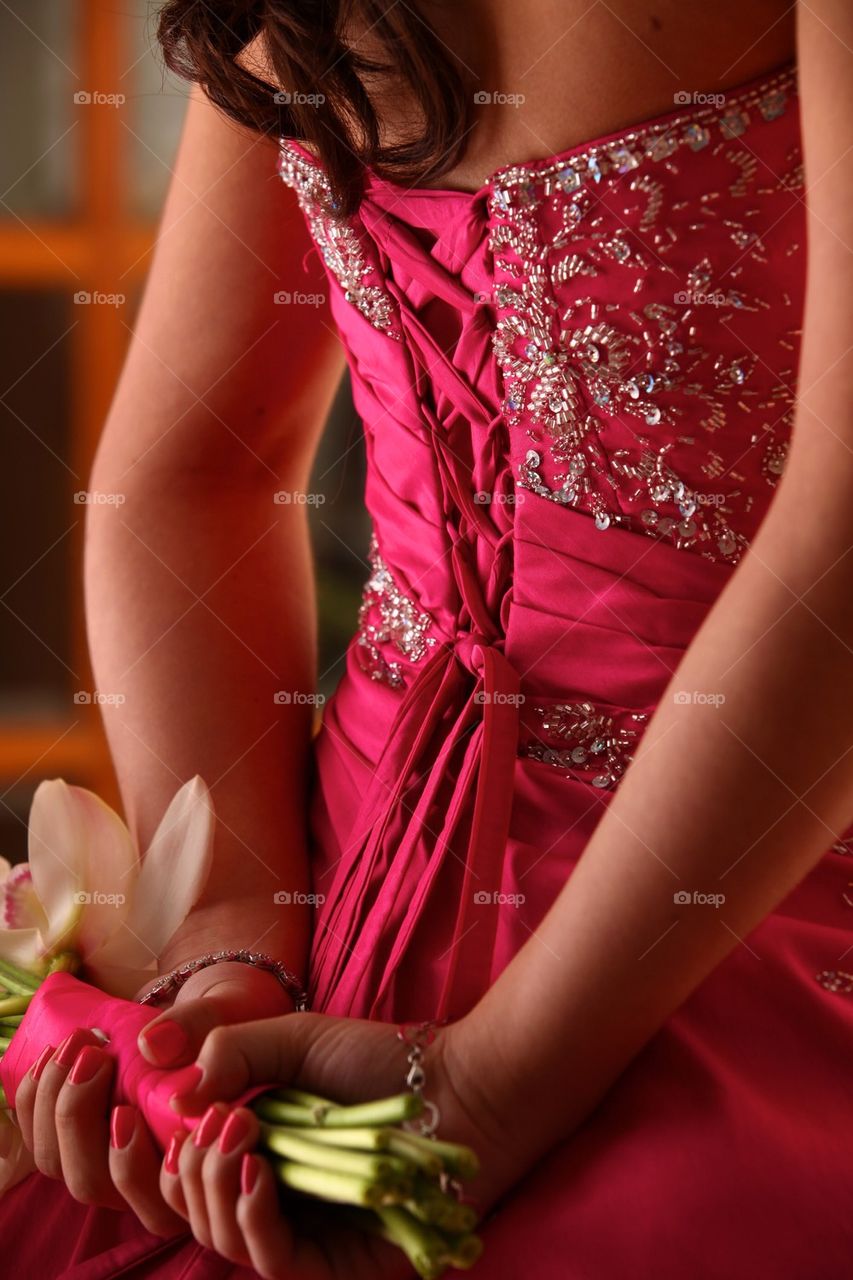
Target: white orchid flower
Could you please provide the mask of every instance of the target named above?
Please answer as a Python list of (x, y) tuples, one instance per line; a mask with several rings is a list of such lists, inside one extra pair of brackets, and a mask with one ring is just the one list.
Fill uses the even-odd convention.
[(34, 793), (29, 822), (28, 862), (14, 867), (0, 858), (0, 957), (35, 972), (41, 971), (54, 954), (74, 951), (85, 965), (87, 977), (107, 993), (131, 998), (156, 972), (157, 959), (198, 898), (207, 880), (212, 856), (214, 816), (211, 798), (203, 780), (198, 775), (179, 789), (167, 809), (143, 858), (121, 817), (92, 792), (57, 779), (42, 782)]

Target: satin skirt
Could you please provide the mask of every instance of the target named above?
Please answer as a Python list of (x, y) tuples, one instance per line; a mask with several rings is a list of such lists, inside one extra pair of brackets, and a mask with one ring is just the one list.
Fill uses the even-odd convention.
[[(467, 631), (429, 654), (403, 693), (366, 677), (355, 650), (316, 740), (312, 824), (314, 890), (319, 899), (310, 982), (314, 1009), (390, 1020), (463, 1015), (525, 941), (566, 881), (614, 792), (583, 771), (563, 769), (527, 750), (541, 732), (541, 712), (583, 699), (627, 732), (652, 711), (698, 626), (728, 578), (725, 567), (618, 528), (602, 539), (586, 517), (533, 500), (516, 513), (514, 581), (504, 640)], [(556, 1147), (497, 1207), (483, 1229), (485, 1250), (471, 1280), (519, 1280), (534, 1271), (546, 1280), (719, 1280), (843, 1280), (851, 1274), (853, 1239), (849, 1170), (853, 1120), (849, 1067), (853, 1045), (853, 994), (818, 982), (850, 946), (849, 855), (843, 841), (826, 855), (795, 891), (706, 980), (634, 1061), (578, 1133)], [(93, 1280), (115, 1276), (180, 1280), (247, 1280), (253, 1273), (217, 1258), (187, 1237), (165, 1243), (147, 1234), (131, 1214), (81, 1207), (56, 1183), (34, 1174), (0, 1201), (3, 1276)], [(506, 1034), (524, 1036), (524, 1010), (518, 1009)], [(559, 551), (550, 522), (560, 516)]]

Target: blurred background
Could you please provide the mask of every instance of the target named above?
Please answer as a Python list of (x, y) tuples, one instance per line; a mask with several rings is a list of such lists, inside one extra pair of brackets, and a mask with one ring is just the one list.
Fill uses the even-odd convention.
[[(96, 706), (90, 700), (93, 683), (87, 657), (82, 596), (83, 509), (74, 496), (87, 488), (89, 469), (134, 322), (181, 129), (188, 87), (165, 72), (154, 43), (157, 5), (153, 0), (0, 0), (0, 464), (7, 494), (0, 511), (0, 855), (16, 861), (26, 857), (26, 820), (33, 791), (42, 778), (59, 776), (94, 790), (116, 808), (121, 807)], [(328, 695), (341, 675), (343, 651), (355, 623), (366, 566), (349, 548), (368, 548), (369, 526), (361, 501), (364, 456), (347, 382), (340, 386), (310, 487), (326, 499), (312, 510), (320, 615), (320, 689)], [(92, 301), (93, 295), (116, 295), (113, 302)]]

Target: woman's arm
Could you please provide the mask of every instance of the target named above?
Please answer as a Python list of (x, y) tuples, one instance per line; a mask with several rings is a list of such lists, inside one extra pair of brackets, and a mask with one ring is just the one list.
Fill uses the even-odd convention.
[[(793, 445), (784, 479), (758, 537), (689, 648), (644, 737), (640, 748), (570, 880), (542, 923), (468, 1019), (461, 1036), (447, 1038), (451, 1070), (468, 1096), (480, 1094), (482, 1106), (525, 1163), (575, 1127), (664, 1020), (816, 863), (853, 818), (853, 281), (853, 11), (846, 0), (811, 0), (799, 13), (799, 49), (808, 209), (808, 287)], [(672, 898), (677, 890), (725, 893), (725, 906), (678, 908)], [(676, 689), (723, 695), (723, 705), (675, 702)], [(518, 1105), (533, 1094), (541, 1106)]]
[[(160, 962), (163, 969), (216, 947), (254, 947), (281, 957), (296, 971), (304, 969), (309, 913), (295, 898), (308, 889), (305, 843), (305, 789), (311, 710), (303, 701), (276, 702), (275, 693), (310, 693), (315, 681), (315, 621), (311, 563), (305, 503), (275, 503), (275, 492), (304, 490), (315, 446), (342, 368), (342, 354), (325, 307), (276, 303), (279, 292), (326, 294), (325, 276), (315, 257), (307, 277), (301, 263), (311, 244), (294, 196), (275, 177), (275, 145), (232, 125), (197, 92), (191, 103), (143, 304), (118, 390), (97, 453), (90, 488), (123, 495), (122, 505), (89, 505), (85, 570), (88, 629), (97, 688), (124, 696), (125, 702), (105, 709), (106, 727), (129, 823), (144, 848), (178, 783), (199, 772), (211, 788), (217, 816), (214, 865), (205, 894)], [(275, 900), (275, 893), (292, 894), (292, 906)]]

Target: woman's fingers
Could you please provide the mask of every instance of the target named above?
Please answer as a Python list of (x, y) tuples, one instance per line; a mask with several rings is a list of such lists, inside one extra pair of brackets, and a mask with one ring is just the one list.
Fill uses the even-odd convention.
[(108, 1161), (108, 1122), (109, 1098), (114, 1070), (114, 1061), (103, 1048), (89, 1044), (81, 1049), (58, 1093), (55, 1110), (55, 1130), (63, 1179), (72, 1197), (82, 1203), (122, 1209), (125, 1203), (114, 1187), (110, 1177)]
[[(180, 1193), (185, 1208), (184, 1212), (196, 1241), (208, 1248), (214, 1248), (212, 1232), (202, 1177), (202, 1167), (209, 1148), (214, 1144), (223, 1128), (228, 1114), (228, 1109), (225, 1104), (215, 1104), (207, 1110), (190, 1138), (182, 1143), (177, 1159)], [(173, 1184), (168, 1187), (169, 1194), (164, 1190), (164, 1197), (173, 1208), (180, 1212), (180, 1200)], [(171, 1175), (167, 1173), (166, 1178), (171, 1182)]]
[(80, 1051), (87, 1045), (99, 1046), (100, 1042), (93, 1032), (86, 1028), (79, 1028), (68, 1036), (51, 1057), (44, 1063), (38, 1080), (33, 1109), (32, 1130), (32, 1150), (37, 1168), (45, 1175), (58, 1179), (62, 1177), (62, 1166), (56, 1127), (56, 1106), (59, 1094)]
[[(284, 1280), (296, 1274), (303, 1280), (315, 1280), (317, 1269), (301, 1265), (297, 1272), (293, 1232), (280, 1210), (274, 1173), (267, 1161), (255, 1155), (246, 1153), (241, 1160), (241, 1193), (237, 1203), (236, 1215), (252, 1267), (265, 1280)], [(307, 1263), (307, 1259), (300, 1259), (300, 1264)]]
[(321, 1015), (296, 1013), (258, 1021), (215, 1027), (205, 1038), (196, 1062), (201, 1074), (198, 1083), (173, 1098), (172, 1105), (178, 1114), (197, 1114), (203, 1107), (217, 1098), (237, 1096), (253, 1085), (279, 1081), (284, 1083), (296, 1079), (308, 1046), (324, 1023)]
[(250, 1259), (236, 1217), (236, 1204), (240, 1194), (242, 1156), (257, 1144), (260, 1134), (260, 1125), (254, 1114), (245, 1108), (237, 1108), (228, 1116), (216, 1142), (209, 1146), (202, 1165), (202, 1180), (214, 1250), (235, 1263), (246, 1264)]
[(158, 1188), (161, 1160), (161, 1155), (135, 1106), (120, 1105), (113, 1108), (110, 1126), (109, 1171), (113, 1184), (121, 1194), (122, 1206), (128, 1205), (140, 1220), (145, 1228), (153, 1234), (166, 1237), (185, 1232), (187, 1223), (166, 1204)]
[(55, 1052), (55, 1046), (48, 1044), (18, 1086), (15, 1096), (15, 1115), (25, 1144), (29, 1150), (33, 1152), (33, 1127), (34, 1109), (38, 1082), (44, 1068)]
[(192, 1136), (185, 1130), (176, 1130), (170, 1141), (160, 1168), (160, 1193), (165, 1203), (186, 1222), (189, 1216), (180, 1176), (180, 1154), (183, 1146)]

